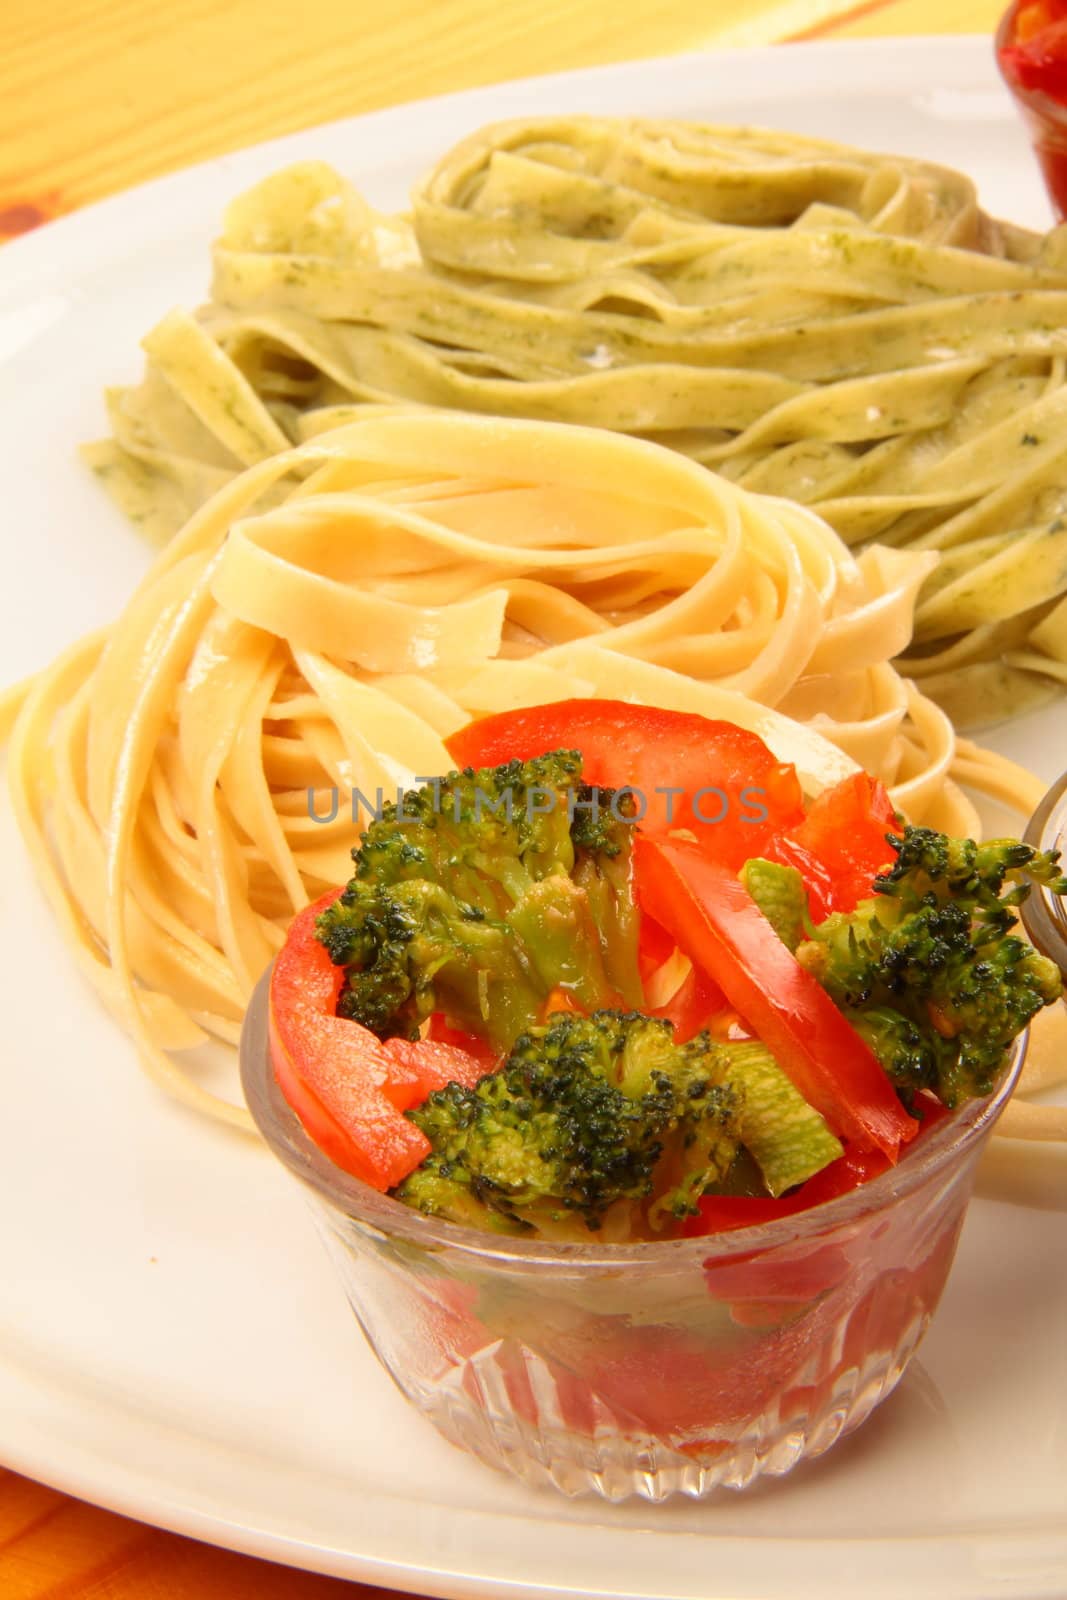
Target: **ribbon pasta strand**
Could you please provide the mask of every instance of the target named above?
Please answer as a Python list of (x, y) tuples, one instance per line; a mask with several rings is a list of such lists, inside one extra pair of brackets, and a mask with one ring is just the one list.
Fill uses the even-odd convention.
[[(724, 718), (756, 731), (814, 794), (861, 764), (881, 776), (910, 818), (955, 832), (976, 832), (975, 809), (951, 777), (958, 748), (949, 718), (895, 671), (889, 658), (909, 641), (918, 590), (936, 558), (928, 552), (887, 549), (857, 558), (809, 508), (744, 490), (683, 455), (622, 434), (553, 424), (401, 410), (376, 413), (259, 461), (225, 483), (163, 550), (113, 627), (83, 641), (10, 697), (10, 780), (20, 826), (45, 890), (86, 974), (135, 1041), (153, 1078), (190, 1105), (247, 1126), (244, 1110), (208, 1094), (187, 1051), (210, 1037), (232, 1043), (256, 978), (280, 945), (292, 914), (329, 886), (346, 880), (367, 807), (451, 765), (444, 740), (473, 715), (580, 696), (611, 696)], [(960, 758), (972, 785), (1020, 795), (1025, 778), (969, 743)]]
[(410, 218), (379, 216), (329, 167), (312, 162), (274, 174), (231, 204), (214, 255), (213, 299), (194, 317), (175, 311), (147, 335), (145, 382), (108, 395), (113, 438), (88, 448), (89, 459), (128, 511), (157, 536), (167, 536), (232, 473), (381, 406), (409, 405), (601, 427), (661, 441), (747, 488), (800, 502), (822, 515), (847, 543), (939, 552), (942, 561), (926, 575), (901, 668), (964, 729), (996, 721), (1062, 693), (1067, 668), (1067, 234), (1033, 235), (985, 217), (968, 178), (932, 164), (778, 132), (650, 120), (577, 117), (506, 121), (464, 139), (415, 187)]

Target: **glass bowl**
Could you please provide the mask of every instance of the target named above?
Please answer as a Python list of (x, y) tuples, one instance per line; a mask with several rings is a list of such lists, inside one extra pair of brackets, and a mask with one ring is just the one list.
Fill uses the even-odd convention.
[(268, 1043), (268, 978), (265, 974), (253, 997), (241, 1038), (241, 1077), (250, 1111), (272, 1151), (311, 1192), (314, 1213), (359, 1322), (378, 1357), (404, 1394), (452, 1443), (530, 1484), (617, 1501), (634, 1495), (657, 1501), (677, 1492), (701, 1498), (720, 1486), (743, 1488), (763, 1473), (780, 1475), (856, 1428), (896, 1385), (936, 1309), (955, 1251), (981, 1150), (1014, 1085), (1026, 1050), (1022, 1038), (997, 1092), (938, 1123), (896, 1169), (808, 1213), (713, 1237), (624, 1245), (564, 1244), (489, 1235), (421, 1215), (342, 1172), (311, 1142), (275, 1083)]
[(1067, 215), (1067, 107), (1046, 93), (1025, 87), (1017, 80), (1003, 54), (1004, 48), (1012, 42), (1019, 5), (1015, 0), (1002, 17), (996, 31), (994, 45), (999, 69), (1016, 102), (1039, 164), (1057, 221), (1063, 221)]
[[(1043, 886), (1037, 886), (1022, 904), (1020, 912), (1025, 929), (1034, 946), (1058, 965), (1067, 985), (1067, 903)], [(1024, 835), (1025, 842), (1043, 850), (1058, 850), (1061, 855), (1061, 868), (1067, 871), (1067, 771), (1050, 789), (1032, 817)]]

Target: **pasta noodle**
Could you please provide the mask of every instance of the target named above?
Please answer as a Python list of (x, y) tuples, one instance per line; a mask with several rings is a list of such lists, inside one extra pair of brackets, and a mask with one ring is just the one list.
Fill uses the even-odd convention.
[(331, 169), (313, 162), (275, 174), (231, 204), (215, 254), (212, 300), (194, 317), (174, 311), (144, 340), (149, 360), (142, 385), (108, 394), (113, 439), (89, 447), (89, 459), (128, 511), (156, 536), (167, 536), (237, 471), (378, 406), (400, 404), (594, 425), (658, 440), (745, 487), (809, 505), (851, 545), (879, 544), (941, 558), (925, 575), (901, 667), (962, 728), (996, 720), (1059, 694), (1067, 680), (1067, 250), (1062, 229), (1040, 237), (986, 218), (966, 177), (933, 165), (785, 134), (634, 119), (558, 118), (493, 125), (459, 144), (415, 189), (410, 219), (378, 215)]
[[(299, 906), (348, 874), (361, 814), (337, 794), (386, 795), (451, 765), (443, 740), (474, 714), (572, 696), (608, 694), (726, 718), (757, 730), (814, 792), (861, 762), (882, 776), (911, 817), (959, 832), (975, 830), (973, 807), (949, 777), (955, 742), (947, 717), (896, 676), (886, 657), (906, 644), (916, 595), (931, 558), (911, 551), (872, 551), (857, 561), (813, 513), (785, 501), (750, 495), (673, 452), (604, 431), (426, 413), (378, 414), (263, 460), (225, 484), (163, 550), (114, 628), (87, 637), (11, 698), (10, 779), (19, 821), (46, 889), (86, 972), (138, 1044), (155, 1078), (186, 1101), (241, 1123), (245, 1113), (213, 1099), (174, 1055), (211, 1036), (233, 1040), (251, 990)], [(1027, 776), (998, 761), (992, 783), (1026, 788)], [(982, 778), (983, 754), (968, 747), (968, 777)]]

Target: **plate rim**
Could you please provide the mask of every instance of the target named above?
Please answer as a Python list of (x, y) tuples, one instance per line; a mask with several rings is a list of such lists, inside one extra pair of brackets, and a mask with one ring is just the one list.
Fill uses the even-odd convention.
[[(461, 113), (477, 120), (481, 107), (497, 105), (503, 93), (519, 100), (535, 94), (573, 93), (643, 76), (681, 78), (725, 65), (751, 73), (772, 61), (781, 72), (782, 44), (638, 58), (494, 83), (408, 102), (304, 128), (196, 162), (109, 195), (9, 242), (0, 254), (0, 302), (21, 300), (29, 285), (39, 291), (41, 270), (76, 281), (110, 254), (124, 255), (150, 229), (152, 217), (187, 211), (198, 188), (224, 182), (231, 193), (248, 181), (248, 170), (302, 157), (319, 141), (335, 146), (365, 135), (374, 140), (419, 122), (418, 143), (432, 138), (434, 127)], [(505, 1594), (517, 1600), (545, 1600), (571, 1591), (503, 1577), (414, 1566), (296, 1541), (292, 1536), (184, 1506), (140, 1484), (122, 1462), (113, 1462), (110, 1480), (79, 1468), (48, 1428), (22, 1427), (21, 1445), (0, 1444), (6, 1464), (36, 1480), (126, 1516), (263, 1559), (396, 1589), (417, 1583), (422, 1592), (450, 1600)], [(824, 63), (838, 74), (878, 53), (882, 82), (908, 74), (931, 86), (936, 76), (985, 90), (999, 84), (987, 35), (981, 34), (811, 41), (791, 46), (804, 52), (798, 79), (817, 79)], [(927, 1574), (929, 1588), (913, 1585), (915, 1596), (979, 1593), (953, 1585), (962, 1570), (927, 1572), (935, 1549), (967, 1553), (975, 1571), (996, 1572), (1002, 1586), (1024, 1535), (989, 1531), (963, 1537), (957, 1533), (857, 1540), (867, 1554), (892, 1559), (910, 1551)], [(1004, 1595), (1060, 1597), (1067, 1564), (1067, 1535), (1026, 1540), (1036, 1556), (1016, 1586), (998, 1588)], [(800, 1538), (759, 1539), (764, 1552), (779, 1548), (795, 1562)], [(521, 1514), (470, 1506), (466, 1518), (525, 1521)], [(18, 1383), (25, 1370), (0, 1351), (0, 1383)], [(605, 1506), (596, 1531), (615, 1537), (649, 1530), (607, 1526), (613, 1509)], [(614, 1586), (581, 1591), (608, 1600), (639, 1593)], [(834, 1549), (848, 1542), (834, 1537), (811, 1542)], [(590, 1525), (576, 1521), (567, 1525), (578, 1538)], [(743, 1537), (723, 1532), (721, 1542), (748, 1543)], [(738, 1594), (745, 1593), (731, 1572), (725, 1579)], [(204, 218), (205, 229), (217, 225), (215, 213)]]
[[(715, 1536), (716, 1551), (729, 1545), (734, 1556), (723, 1588), (700, 1591), (702, 1600), (778, 1600), (828, 1600), (825, 1574), (801, 1567), (798, 1557), (816, 1548), (861, 1554), (866, 1600), (898, 1600), (904, 1590), (915, 1600), (986, 1600), (994, 1593), (1016, 1600), (1063, 1600), (1067, 1558), (1067, 1535), (996, 1530), (967, 1533), (811, 1539), (730, 1533)], [(413, 1565), (374, 1555), (363, 1555), (186, 1507), (175, 1507), (173, 1517), (159, 1518), (160, 1500), (137, 1493), (133, 1474), (120, 1466), (116, 1477), (132, 1485), (126, 1492), (113, 1486), (104, 1497), (78, 1469), (41, 1473), (32, 1450), (4, 1461), (15, 1471), (97, 1507), (216, 1546), (287, 1567), (378, 1586), (415, 1600), (421, 1595), (437, 1600), (647, 1600), (653, 1592), (649, 1585), (570, 1588), (496, 1575), (470, 1573), (451, 1566)], [(604, 1519), (592, 1531), (626, 1543), (649, 1544), (650, 1529), (608, 1526), (614, 1507), (594, 1501)], [(480, 1507), (466, 1510), (464, 1519), (506, 1530), (529, 1522), (520, 1512)], [(560, 1523), (547, 1518), (538, 1526), (579, 1539), (590, 1525), (577, 1521)], [(756, 1541), (763, 1559), (759, 1573), (752, 1573), (746, 1555)], [(783, 1479), (767, 1480), (773, 1492), (789, 1492)], [(678, 1541), (695, 1539), (688, 1530), (665, 1533)], [(0, 1357), (0, 1392), (9, 1369)], [(378, 1494), (378, 1502), (394, 1503), (399, 1496)], [(776, 1557), (774, 1573), (768, 1573), (762, 1563)], [(544, 1503), (551, 1506), (556, 1496), (546, 1489)], [(798, 1469), (818, 1470), (818, 1460)], [(945, 1568), (938, 1557), (948, 1557), (952, 1566)], [(1017, 1573), (1019, 1586), (1006, 1586)], [(687, 1600), (699, 1591), (686, 1589)]]

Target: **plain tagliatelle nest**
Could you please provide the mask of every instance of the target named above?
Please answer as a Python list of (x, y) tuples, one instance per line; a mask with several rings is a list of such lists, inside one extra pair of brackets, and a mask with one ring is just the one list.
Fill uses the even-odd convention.
[(15, 714), (8, 767), (19, 821), (44, 886), (85, 970), (138, 1045), (151, 1074), (185, 1101), (244, 1125), (244, 1111), (207, 1093), (179, 1054), (212, 1035), (233, 1042), (252, 989), (298, 908), (347, 876), (362, 823), (350, 792), (372, 797), (452, 768), (444, 740), (474, 715), (576, 696), (609, 696), (695, 711), (754, 729), (814, 793), (858, 763), (883, 779), (904, 813), (951, 832), (972, 833), (978, 820), (951, 773), (1025, 807), (1041, 788), (1013, 765), (957, 741), (947, 717), (889, 664), (909, 641), (916, 594), (933, 558), (925, 553), (871, 549), (859, 561), (813, 512), (742, 490), (676, 452), (606, 431), (424, 412), (377, 414), (265, 460), (226, 485), (161, 553), (115, 626), (84, 639), (7, 702)]

